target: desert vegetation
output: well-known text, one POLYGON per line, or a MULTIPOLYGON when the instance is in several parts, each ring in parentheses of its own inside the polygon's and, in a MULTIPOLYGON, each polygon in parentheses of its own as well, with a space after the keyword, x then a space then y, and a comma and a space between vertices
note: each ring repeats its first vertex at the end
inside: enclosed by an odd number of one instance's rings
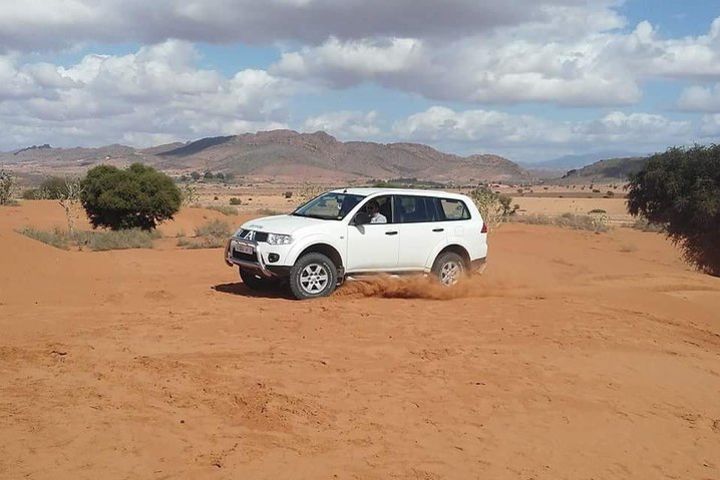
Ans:
POLYGON ((687 148, 670 148, 664 153, 653 155, 640 171, 630 176, 628 196, 628 209, 633 216, 641 216, 653 224, 660 225, 669 238, 681 248, 685 259, 700 270, 715 276, 720 276, 720 144, 687 148))
POLYGON ((0 206, 5 205, 9 205, 15 202, 14 201, 13 197, 16 187, 16 182, 14 176, 4 170, 0 170, 0 206))
POLYGON ((227 222, 219 220, 210 220, 199 226, 195 230, 195 234, 193 238, 182 237, 178 238, 177 245, 181 247, 190 249, 211 248, 223 247, 232 233, 232 229, 227 222))
POLYGON ((470 192, 470 196, 480 212, 485 222, 489 225, 493 226, 498 224, 515 214, 519 207, 518 205, 511 206, 512 200, 511 196, 493 191, 486 186, 478 186, 470 192))
POLYGON ((170 177, 150 167, 135 163, 123 171, 113 166, 103 165, 92 168, 82 182, 81 200, 93 227, 104 227, 114 230, 137 228, 148 230, 156 228, 157 224, 165 220, 172 219, 174 214, 179 210, 182 199, 181 193, 170 177))
POLYGON ((512 218, 513 222, 523 223, 537 225, 549 225, 564 228, 591 231, 597 233, 608 232, 610 228, 606 215, 582 215, 567 212, 561 215, 556 216, 541 214, 533 214, 516 216, 512 218))
POLYGON ((61 249, 67 250, 72 248, 96 251, 116 250, 140 248, 152 248, 154 239, 160 238, 160 234, 156 231, 149 231, 135 228, 115 231, 77 231, 71 232, 57 228, 50 230, 43 230, 30 227, 26 227, 18 232, 26 236, 61 249))

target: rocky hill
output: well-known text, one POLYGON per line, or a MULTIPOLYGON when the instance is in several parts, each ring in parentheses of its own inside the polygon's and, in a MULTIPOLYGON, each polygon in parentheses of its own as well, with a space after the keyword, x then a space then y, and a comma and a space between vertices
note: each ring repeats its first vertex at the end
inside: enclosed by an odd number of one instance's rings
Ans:
POLYGON ((112 145, 107 147, 62 149, 56 148, 28 149, 21 152, 0 154, 0 163, 13 164, 36 170, 51 166, 55 170, 86 168, 95 164, 106 163, 121 165, 139 161, 167 171, 184 172, 208 170, 256 178, 272 178, 295 181, 409 178, 446 182, 511 181, 523 181, 530 178, 529 174, 516 164, 500 156, 485 154, 465 157, 444 153, 424 144, 406 143, 343 142, 324 132, 307 134, 288 130, 276 130, 234 136, 210 137, 186 143, 175 143, 139 150, 120 145, 112 145))
POLYGON ((601 160, 581 168, 568 171, 562 178, 570 182, 585 181, 627 180, 629 174, 638 172, 644 166, 647 161, 648 157, 627 157, 623 158, 616 158, 601 160))

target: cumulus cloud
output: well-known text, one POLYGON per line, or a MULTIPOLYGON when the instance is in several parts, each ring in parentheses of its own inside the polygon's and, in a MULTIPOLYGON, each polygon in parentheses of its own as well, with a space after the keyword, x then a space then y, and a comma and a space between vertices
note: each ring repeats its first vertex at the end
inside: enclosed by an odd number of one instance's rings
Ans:
POLYGON ((551 102, 563 105, 594 106, 628 105, 640 101, 642 81, 651 78, 720 78, 720 17, 713 22, 707 34, 679 39, 663 39, 649 22, 641 22, 629 34, 612 28, 620 25, 612 15, 594 20, 598 9, 575 10, 575 16, 564 17, 545 23, 527 23, 470 36, 436 40, 392 37, 342 41, 332 37, 319 46, 305 46, 299 50, 285 52, 273 69, 278 73, 295 78, 310 79, 339 88, 368 81, 376 82, 389 87, 419 93, 430 99, 486 103, 551 102), (578 24, 596 27, 585 32, 576 28, 578 24))
POLYGON ((669 145, 690 143, 701 135, 691 122, 673 120, 660 115, 645 113, 610 112, 597 119, 570 122, 549 120, 529 115, 510 114, 493 110, 472 110, 458 111, 445 107, 435 106, 396 122, 392 132, 399 138, 445 146, 465 153, 496 152, 524 160, 545 156, 550 152, 560 153, 583 151, 593 151, 610 148, 637 151, 663 150, 669 145))
POLYGON ((678 101, 678 107, 682 110, 700 112, 720 112, 720 83, 713 86, 692 86, 684 89, 678 101))
MULTIPOLYGON (((269 0, 260 2, 253 0, 110 0, 38 0, 21 2, 6 2, 0 10, 0 45, 12 49, 59 48, 82 42, 121 42, 134 41, 156 43, 172 38, 194 41, 223 43, 238 41, 253 43, 293 40, 316 44, 332 36, 344 39, 361 39, 379 36, 404 37, 449 37, 492 30, 501 26, 553 21, 559 15, 571 16, 588 8, 585 0, 520 0, 503 4, 500 8, 495 0, 448 0, 441 2, 434 0, 269 0)), ((616 3, 610 0, 600 0, 592 3, 602 6, 593 23, 617 23, 618 15, 605 7, 616 3)))
POLYGON ((14 58, 0 56, 0 91, 0 122, 5 132, 2 146, 6 148, 31 143, 107 142, 123 141, 134 144, 150 144, 157 140, 184 139, 205 135, 227 134, 259 129, 285 127, 284 101, 297 90, 293 81, 276 77, 263 70, 245 69, 228 78, 216 71, 196 68, 197 53, 190 43, 172 40, 155 45, 143 47, 134 53, 120 56, 88 55, 76 64, 68 67, 46 64, 18 65, 14 58))

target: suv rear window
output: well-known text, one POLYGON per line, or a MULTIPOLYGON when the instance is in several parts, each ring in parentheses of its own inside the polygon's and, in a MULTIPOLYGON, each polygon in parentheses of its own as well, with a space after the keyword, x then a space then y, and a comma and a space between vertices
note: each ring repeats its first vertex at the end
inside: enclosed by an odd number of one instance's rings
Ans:
POLYGON ((470 214, 464 202, 456 199, 448 199, 442 198, 440 201, 445 220, 465 220, 470 219, 470 214))

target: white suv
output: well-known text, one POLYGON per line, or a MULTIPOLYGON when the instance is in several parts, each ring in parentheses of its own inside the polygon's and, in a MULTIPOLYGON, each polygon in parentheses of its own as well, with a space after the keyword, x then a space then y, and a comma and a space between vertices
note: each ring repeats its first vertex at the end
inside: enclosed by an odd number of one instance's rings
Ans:
POLYGON ((262 289, 287 278, 291 291, 297 299, 304 299, 329 295, 349 275, 384 272, 389 273, 422 272, 434 274, 443 285, 454 286, 466 272, 479 271, 484 267, 487 253, 487 227, 473 202, 464 195, 438 191, 418 190, 362 188, 348 188, 326 192, 301 206, 291 214, 260 218, 244 223, 228 242, 225 252, 226 264, 239 266, 241 279, 251 289, 262 289))

